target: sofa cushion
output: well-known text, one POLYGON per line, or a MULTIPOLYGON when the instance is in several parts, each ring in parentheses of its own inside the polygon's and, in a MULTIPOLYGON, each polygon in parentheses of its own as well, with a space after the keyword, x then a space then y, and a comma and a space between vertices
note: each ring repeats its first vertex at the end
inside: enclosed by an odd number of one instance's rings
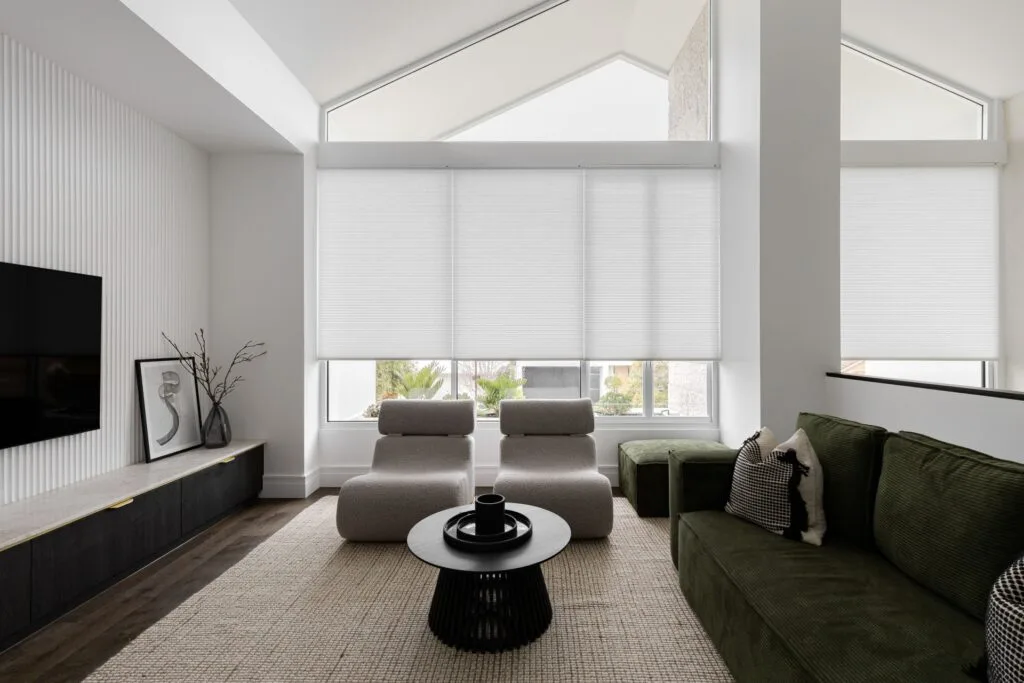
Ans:
POLYGON ((983 625, 907 577, 878 554, 840 540, 818 547, 789 541, 723 512, 706 511, 682 514, 679 529, 679 581, 684 594, 738 681, 816 681, 842 683, 890 681, 970 681, 962 667, 977 660, 984 648, 983 625))
POLYGON ((984 617, 988 595, 996 579, 1024 549, 1024 464, 991 458, 983 454, 908 433, 889 436, 886 443, 877 498, 874 524, 876 541, 881 552, 905 573, 979 619, 984 617))
POLYGON ((827 541, 837 537, 848 539, 864 547, 873 548, 872 523, 875 492, 879 475, 882 447, 887 435, 885 429, 825 415, 802 413, 798 417, 797 426, 806 432, 821 464, 824 478, 824 505, 828 528, 827 541))
POLYGON ((737 451, 717 442, 703 442, 707 448, 672 450, 669 455, 669 508, 670 530, 670 555, 674 564, 678 559, 678 529, 680 514, 688 512, 703 510, 723 510, 728 500, 737 451))

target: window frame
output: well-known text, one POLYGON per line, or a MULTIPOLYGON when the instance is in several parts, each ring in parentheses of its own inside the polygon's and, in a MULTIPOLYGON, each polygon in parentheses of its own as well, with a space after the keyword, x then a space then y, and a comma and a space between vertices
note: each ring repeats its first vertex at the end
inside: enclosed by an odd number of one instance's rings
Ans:
MULTIPOLYGON (((537 18, 549 11, 569 2, 569 0, 544 0, 535 5, 384 75, 329 100, 320 106, 318 128, 320 145, 329 143, 329 114, 334 111, 431 66, 517 26, 537 18)), ((707 0, 708 22, 707 30, 708 72, 707 95, 708 108, 707 127, 707 141, 717 141, 716 94, 717 14, 717 0, 707 0)), ((541 93, 555 88, 617 59, 621 59, 655 74, 668 78, 668 74, 623 51, 619 51, 580 70, 546 86, 539 91, 528 94, 504 106, 503 112, 531 99, 541 93)), ((436 141, 448 144, 447 138, 498 113, 494 111, 467 122, 442 134, 436 141)))
MULTIPOLYGON (((677 427, 692 426, 718 428, 718 361, 665 361, 704 363, 708 366, 707 377, 707 391, 708 415, 701 417, 671 416, 657 416, 653 414, 653 366, 656 361, 645 360, 643 370, 643 382, 644 404, 643 414, 639 416, 615 416, 594 414, 596 428, 625 428, 633 426, 651 427, 661 425, 677 427)), ((320 380, 321 428, 336 429, 346 429, 356 425, 377 424, 376 418, 341 420, 330 420, 329 395, 330 372, 329 367, 330 360, 320 360, 319 364, 320 380)), ((589 397, 590 361, 580 359, 579 390, 581 397, 589 397)), ((458 360, 448 359, 453 386, 458 387, 458 360)), ((476 417, 477 423, 497 425, 498 417, 476 417)))
POLYGON ((886 52, 873 47, 863 42, 844 35, 840 42, 841 49, 847 49, 892 68, 981 107, 981 117, 982 129, 978 140, 970 140, 974 142, 996 139, 1001 139, 1001 123, 998 112, 999 108, 992 99, 976 91, 961 85, 918 66, 914 65, 886 52))
MULTIPOLYGON (((1003 388, 1003 380, 1001 374, 1001 365, 999 361, 966 359, 962 362, 980 363, 980 384, 976 387, 960 384, 950 384, 949 386, 967 387, 976 389, 999 390, 1003 388)), ((887 377, 883 375, 865 374, 866 375, 855 374, 851 376, 863 377, 930 384, 937 382, 914 379, 907 379, 887 377)), ((885 360, 883 359, 850 359, 842 358, 840 374, 851 374, 844 371, 845 363, 853 361, 885 360)), ((921 362, 929 359, 899 359, 921 362)), ((954 359, 945 359, 938 362, 959 362, 954 359)))

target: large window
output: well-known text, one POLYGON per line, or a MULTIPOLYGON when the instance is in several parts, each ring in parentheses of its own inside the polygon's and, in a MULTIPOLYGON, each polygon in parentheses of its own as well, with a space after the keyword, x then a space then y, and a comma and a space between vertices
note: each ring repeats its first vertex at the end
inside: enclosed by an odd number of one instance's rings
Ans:
POLYGON ((574 0, 490 29, 399 70, 379 82, 370 82, 325 106, 326 141, 430 141, 434 140, 589 141, 707 140, 709 107, 709 24, 706 3, 677 0, 580 2, 574 0))
POLYGON ((990 388, 995 382, 999 347, 999 178, 993 146, 926 144, 930 141, 981 141, 994 136, 987 123, 994 104, 984 97, 846 39, 841 49, 842 105, 841 136, 853 164, 841 173, 841 300, 842 372, 849 374, 930 383, 990 388), (903 141, 894 145, 881 145, 876 141, 903 141), (875 141, 875 145, 860 145, 855 141, 875 141))
POLYGON ((981 361, 949 361, 893 360, 843 360, 842 372, 846 374, 930 383, 947 384, 980 388, 990 387, 989 363, 981 361))
POLYGON ((667 140, 669 136, 669 87, 667 78, 622 59, 617 59, 525 101, 507 110, 473 124, 445 139, 452 141, 582 141, 667 140))
POLYGON ((999 274, 998 171, 993 167, 844 168, 841 175, 841 319, 843 370, 850 374, 979 387, 988 384, 988 365, 999 358, 999 274))
POLYGON ((530 398, 591 398, 598 418, 684 418, 702 422, 711 421, 713 364, 705 362, 623 360, 595 362, 565 361, 446 361, 380 360, 376 361, 328 361, 327 420, 334 422, 371 420, 376 419, 381 400, 409 398, 444 400, 455 398, 475 400, 479 419, 497 418, 500 401, 530 398))
POLYGON ((879 59, 868 51, 852 45, 843 44, 841 58, 842 80, 841 139, 846 140, 979 140, 985 137, 985 107, 983 103, 949 87, 923 77, 910 70, 879 59))

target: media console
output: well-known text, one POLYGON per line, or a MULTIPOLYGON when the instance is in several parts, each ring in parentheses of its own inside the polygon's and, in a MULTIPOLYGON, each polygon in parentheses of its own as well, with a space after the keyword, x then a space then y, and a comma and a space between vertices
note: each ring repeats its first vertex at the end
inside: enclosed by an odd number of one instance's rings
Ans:
POLYGON ((146 464, 138 464, 0 507, 0 652, 188 539, 220 518, 258 496, 262 488, 264 450, 263 441, 237 441, 222 449, 199 449, 146 464))

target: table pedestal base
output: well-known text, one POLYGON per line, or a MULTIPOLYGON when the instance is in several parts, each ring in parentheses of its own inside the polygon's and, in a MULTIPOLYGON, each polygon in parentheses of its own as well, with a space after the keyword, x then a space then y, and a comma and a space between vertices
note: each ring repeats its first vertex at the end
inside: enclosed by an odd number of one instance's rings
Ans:
POLYGON ((429 625, 434 634, 445 644, 458 649, 482 652, 497 652, 514 649, 532 642, 546 631, 552 619, 552 609, 540 564, 512 571, 481 573, 463 572, 441 569, 438 578, 429 614, 429 625))

